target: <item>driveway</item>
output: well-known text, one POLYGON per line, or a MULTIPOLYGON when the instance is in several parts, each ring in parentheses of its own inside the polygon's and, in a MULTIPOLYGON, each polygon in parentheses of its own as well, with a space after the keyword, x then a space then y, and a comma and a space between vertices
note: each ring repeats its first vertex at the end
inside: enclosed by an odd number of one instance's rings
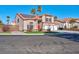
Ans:
POLYGON ((62 53, 60 54, 68 53, 66 54, 71 53, 79 53, 79 42, 72 41, 66 38, 64 38, 53 36, 44 35, 40 36, 33 36, 35 35, 30 36, 26 36, 22 35, 23 36, 19 35, 16 35, 12 36, 0 36, 0 54, 57 54, 62 53))

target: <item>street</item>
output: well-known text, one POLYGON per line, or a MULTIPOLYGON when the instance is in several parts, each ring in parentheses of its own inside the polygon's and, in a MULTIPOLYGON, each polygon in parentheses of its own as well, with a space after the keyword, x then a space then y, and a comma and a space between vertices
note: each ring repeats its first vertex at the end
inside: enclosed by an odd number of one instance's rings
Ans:
POLYGON ((26 35, 28 36, 19 36, 15 35, 13 36, 0 36, 0 54, 61 54, 59 53, 63 54, 68 53, 66 54, 71 53, 79 53, 79 42, 72 41, 65 38, 58 37, 54 36, 42 35, 44 36, 32 36, 34 35, 30 36, 26 35))

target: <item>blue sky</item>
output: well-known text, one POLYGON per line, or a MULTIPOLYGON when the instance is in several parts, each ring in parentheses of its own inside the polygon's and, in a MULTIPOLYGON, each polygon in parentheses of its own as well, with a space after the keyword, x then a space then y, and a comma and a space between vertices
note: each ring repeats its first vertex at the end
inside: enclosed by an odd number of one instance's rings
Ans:
MULTIPOLYGON (((79 18, 79 6, 77 5, 42 5, 42 12, 39 14, 50 14, 52 15, 59 16, 57 17, 61 19, 69 17, 75 18, 79 18)), ((0 5, 0 19, 4 22, 2 23, 6 23, 6 16, 10 16, 11 18, 10 17, 10 22, 14 20, 17 13, 19 13, 30 14, 30 10, 33 8, 37 8, 37 5, 0 5)))

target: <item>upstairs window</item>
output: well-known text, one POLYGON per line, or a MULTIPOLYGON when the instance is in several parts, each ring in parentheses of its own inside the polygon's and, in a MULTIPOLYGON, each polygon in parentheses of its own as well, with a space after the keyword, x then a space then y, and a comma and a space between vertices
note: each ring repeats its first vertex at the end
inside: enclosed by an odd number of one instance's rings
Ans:
POLYGON ((46 18, 46 22, 52 22, 52 19, 50 18, 46 18))
POLYGON ((52 20, 53 19, 49 18, 49 22, 52 22, 52 20))
POLYGON ((46 18, 46 22, 48 22, 48 18, 46 18))

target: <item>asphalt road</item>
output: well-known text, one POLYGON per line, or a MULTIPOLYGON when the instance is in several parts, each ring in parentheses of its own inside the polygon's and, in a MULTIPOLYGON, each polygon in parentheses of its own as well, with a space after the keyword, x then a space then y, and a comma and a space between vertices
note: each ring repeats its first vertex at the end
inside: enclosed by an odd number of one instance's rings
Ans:
POLYGON ((53 36, 43 35, 45 36, 18 36, 14 35, 16 36, 0 36, 0 54, 63 54, 67 53, 67 54, 71 53, 71 54, 75 53, 79 53, 79 42, 77 42, 70 40, 66 38, 59 37, 53 36))

